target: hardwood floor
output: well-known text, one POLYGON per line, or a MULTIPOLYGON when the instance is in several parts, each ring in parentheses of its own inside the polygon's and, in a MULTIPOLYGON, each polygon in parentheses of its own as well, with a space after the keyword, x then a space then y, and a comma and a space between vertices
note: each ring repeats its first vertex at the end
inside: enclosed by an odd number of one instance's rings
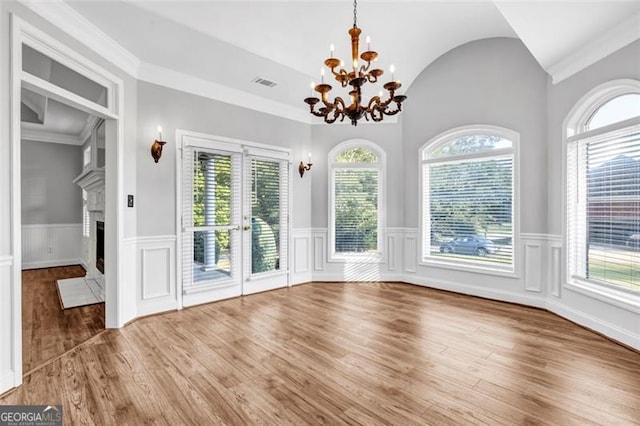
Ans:
POLYGON ((312 424, 392 424, 396 425, 523 424, 587 425, 638 424, 640 417, 640 355, 550 313, 541 310, 465 296, 403 284, 339 283, 314 283, 201 306, 138 320, 120 330, 108 330, 26 378, 23 386, 1 399, 0 404, 62 404, 65 422, 71 424, 312 424))
POLYGON ((22 271, 23 327, 23 371, 26 373, 74 347, 100 332, 104 330, 104 303, 64 310, 61 307, 56 286, 56 280, 67 278, 81 277, 85 275, 85 270, 79 265, 72 266, 29 270, 22 271))

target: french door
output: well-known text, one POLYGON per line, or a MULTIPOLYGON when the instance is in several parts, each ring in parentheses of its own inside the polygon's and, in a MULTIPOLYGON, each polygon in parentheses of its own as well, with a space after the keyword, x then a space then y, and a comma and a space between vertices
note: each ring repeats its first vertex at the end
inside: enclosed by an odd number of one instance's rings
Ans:
POLYGON ((182 135, 181 179, 182 183, 181 205, 181 236, 182 306, 188 306, 287 286, 289 282, 288 262, 289 214, 289 152, 212 139, 182 135))

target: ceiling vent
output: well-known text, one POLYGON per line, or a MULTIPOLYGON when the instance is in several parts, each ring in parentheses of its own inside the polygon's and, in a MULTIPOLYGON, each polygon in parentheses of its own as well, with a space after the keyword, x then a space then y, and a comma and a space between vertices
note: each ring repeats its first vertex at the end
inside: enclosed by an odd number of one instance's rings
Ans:
POLYGON ((252 80, 252 82, 268 87, 273 87, 277 85, 277 83, 273 81, 266 79, 258 77, 256 77, 256 78, 252 80))

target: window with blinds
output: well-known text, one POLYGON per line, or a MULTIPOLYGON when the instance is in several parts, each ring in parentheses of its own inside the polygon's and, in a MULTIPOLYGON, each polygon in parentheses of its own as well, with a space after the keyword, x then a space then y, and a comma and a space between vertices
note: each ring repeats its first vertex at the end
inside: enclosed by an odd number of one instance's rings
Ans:
POLYGON ((183 163, 184 173, 182 194, 183 214, 183 257, 182 261, 184 288, 186 292, 211 282, 228 280, 239 274, 238 266, 241 253, 239 232, 234 232, 234 227, 238 226, 240 214, 240 173, 241 155, 232 153, 221 153, 202 151, 186 146, 183 153, 183 163))
POLYGON ((450 137, 446 135, 423 148, 422 155, 423 197, 423 260, 450 263, 474 264, 491 269, 513 271, 514 259, 513 245, 514 233, 514 147, 512 141, 501 136, 488 133, 458 135, 459 131, 453 131, 450 137))
POLYGON ((251 219, 252 240, 251 245, 251 274, 283 270, 287 270, 286 259, 288 232, 288 175, 289 169, 287 161, 283 161, 254 158, 251 161, 251 179, 247 180, 250 185, 251 219))
POLYGON ((636 123, 626 126, 615 126, 614 117, 618 117, 620 122, 640 113, 640 95, 622 95, 602 105, 583 126, 584 132, 569 139, 567 149, 567 214, 568 270, 570 282, 581 281, 625 291, 640 292, 640 124, 636 123))
POLYGON ((382 174, 383 166, 380 152, 372 146, 349 146, 344 149, 334 149, 331 161, 331 204, 330 237, 333 256, 338 258, 346 255, 379 256, 381 252, 381 238, 382 174))

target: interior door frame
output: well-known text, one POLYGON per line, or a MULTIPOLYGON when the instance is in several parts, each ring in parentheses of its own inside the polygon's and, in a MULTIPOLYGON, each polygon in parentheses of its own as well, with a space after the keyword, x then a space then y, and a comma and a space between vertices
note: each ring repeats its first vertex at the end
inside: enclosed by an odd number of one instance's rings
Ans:
MULTIPOLYGON (((123 155, 124 125, 120 115, 124 108, 124 92, 123 81, 51 36, 11 13, 10 97, 11 177, 11 248, 13 265, 10 285, 12 296, 12 329, 11 342, 13 346, 11 365, 13 373, 13 388, 22 384, 22 293, 21 188, 21 121, 20 114, 21 90, 24 84, 46 92, 57 100, 106 120, 107 131, 105 177, 105 219, 109 221, 109 230, 105 235, 105 256, 109 259, 105 271, 105 323, 107 328, 118 328, 123 326, 131 314, 124 311, 124 272, 123 267, 124 203, 118 203, 124 193, 123 180, 123 155), (30 46, 49 57, 107 88, 107 108, 103 107, 68 91, 36 78, 22 70, 22 44, 30 46)), ((3 388, 12 383, 0 383, 3 388)))
MULTIPOLYGON (((243 157, 241 163, 242 186, 241 203, 241 215, 245 213, 244 198, 245 162, 247 155, 247 148, 269 152, 278 152, 284 154, 288 157, 289 177, 288 187, 289 207, 288 216, 291 217, 292 181, 292 173, 291 149, 278 146, 215 135, 180 129, 176 129, 176 156, 176 252, 176 284, 177 306, 179 310, 184 308, 183 288, 182 241, 182 190, 183 178, 182 155, 184 147, 184 141, 185 137, 203 140, 203 148, 208 148, 212 150, 224 150, 224 145, 234 145, 236 149, 241 148, 243 157), (216 143, 223 146, 215 146, 216 143)), ((291 224, 289 219, 288 224, 288 233, 287 256, 289 263, 292 255, 291 224)), ((244 271, 244 265, 241 265, 241 295, 245 295, 244 286, 247 277, 244 271)), ((286 287, 291 287, 291 273, 290 268, 286 273, 286 287)), ((245 262, 244 255, 241 248, 241 261, 245 262)))

